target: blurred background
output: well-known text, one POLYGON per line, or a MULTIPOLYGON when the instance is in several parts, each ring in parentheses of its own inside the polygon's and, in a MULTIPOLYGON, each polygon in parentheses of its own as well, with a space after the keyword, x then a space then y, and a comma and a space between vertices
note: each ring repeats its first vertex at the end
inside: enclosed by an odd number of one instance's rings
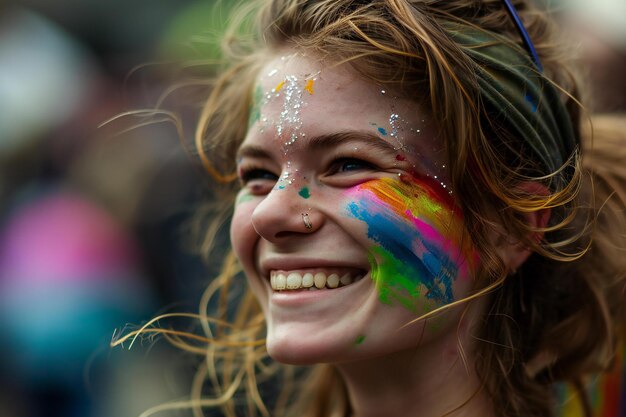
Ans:
MULTIPOLYGON (((167 343, 138 342, 132 350, 108 347, 115 330, 138 325, 161 313, 175 311, 197 312, 199 298, 214 270, 200 260, 191 234, 194 213, 210 197, 203 186, 207 180, 195 160, 189 156, 173 123, 159 123, 139 129, 127 129, 143 119, 117 120, 99 128, 102 123, 126 110, 151 109, 169 86, 180 81, 171 64, 215 57, 217 48, 211 41, 222 29, 230 2, 224 2, 216 14, 211 1, 175 0, 147 1, 63 1, 27 0, 0 4, 0 417, 115 417, 136 416, 151 406, 187 395, 195 362, 184 355, 173 355, 167 343)), ((181 117, 193 118, 195 109, 180 106, 181 117)))
MULTIPOLYGON (((210 197, 202 170, 186 148, 193 131, 183 130, 183 146, 174 124, 163 122, 135 130, 117 120, 99 128, 100 124, 127 110, 152 108, 169 86, 181 80, 171 64, 218 57, 215 40, 228 20, 230 1, 221 1, 217 10, 211 0, 108 0, 20 0, 0 3, 0 417, 134 417, 151 406, 187 395, 195 362, 184 355, 174 355, 166 342, 153 344, 149 339, 129 350, 108 347, 115 329, 138 324, 167 311, 196 311, 201 293, 218 267, 200 261, 193 236, 193 215, 210 197)), ((595 112, 623 113, 626 108, 626 4, 625 0, 550 1, 578 45, 586 70, 590 108, 595 112)), ((198 92, 182 90, 178 109, 183 119, 193 120, 197 106, 181 104, 198 92)))

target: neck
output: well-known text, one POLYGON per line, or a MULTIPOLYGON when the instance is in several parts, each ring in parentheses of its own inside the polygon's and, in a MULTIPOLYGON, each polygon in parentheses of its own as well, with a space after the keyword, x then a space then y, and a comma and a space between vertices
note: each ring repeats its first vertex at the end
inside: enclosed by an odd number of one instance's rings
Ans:
POLYGON ((354 417, 372 417, 376 416, 401 417, 416 417, 471 416, 490 417, 494 415, 488 396, 481 386, 480 380, 475 373, 471 339, 462 326, 457 332, 453 331, 425 345, 409 350, 361 361, 336 365, 346 385, 354 417))

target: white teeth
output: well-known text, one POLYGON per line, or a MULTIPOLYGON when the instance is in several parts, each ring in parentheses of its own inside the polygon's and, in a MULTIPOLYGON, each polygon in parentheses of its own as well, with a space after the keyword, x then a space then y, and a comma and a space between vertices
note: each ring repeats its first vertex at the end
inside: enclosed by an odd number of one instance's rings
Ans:
POLYGON ((348 285, 352 283, 352 277, 349 275, 351 274, 346 273, 341 277, 340 282, 343 286, 348 285))
POLYGON ((272 289, 280 291, 285 290, 295 290, 303 288, 311 290, 328 289, 334 289, 343 286, 349 285, 361 279, 362 275, 359 274, 354 277, 348 272, 340 276, 340 274, 333 272, 329 274, 320 271, 314 274, 310 271, 303 274, 300 272, 280 272, 272 271, 270 275, 270 282, 272 289))
POLYGON ((326 284, 326 276, 325 274, 320 272, 321 273, 316 273, 314 276, 314 282, 315 286, 319 289, 324 288, 326 284))
POLYGON ((326 283, 329 288, 337 288, 339 284, 339 277, 338 275, 333 273, 327 277, 326 283))
POLYGON ((314 277, 312 273, 305 273, 302 277, 302 286, 306 288, 312 287, 314 284, 314 277))
POLYGON ((289 289, 297 289, 302 287, 302 276, 298 273, 292 272, 287 276, 286 281, 286 287, 289 289))
POLYGON ((278 290, 284 290, 286 287, 286 279, 285 275, 281 274, 278 274, 276 277, 275 282, 275 286, 274 288, 278 290))

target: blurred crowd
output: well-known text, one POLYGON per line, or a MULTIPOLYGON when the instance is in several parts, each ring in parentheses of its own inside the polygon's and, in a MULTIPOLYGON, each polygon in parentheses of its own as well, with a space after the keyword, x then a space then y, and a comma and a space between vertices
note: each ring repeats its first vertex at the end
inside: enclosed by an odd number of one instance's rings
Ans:
POLYGON ((207 197, 201 184, 206 181, 180 141, 177 130, 163 123, 130 130, 138 121, 116 121, 99 128, 102 123, 127 110, 152 107, 171 81, 168 62, 200 59, 213 53, 210 46, 192 40, 212 30, 211 2, 185 1, 81 1, 20 1, 0 6, 0 341, 0 417, 93 417, 133 416, 166 399, 186 394, 191 366, 169 354, 167 343, 139 343, 132 351, 108 348, 115 329, 141 323, 164 311, 196 311, 200 295, 211 273, 194 251, 190 233, 194 213, 207 197))
MULTIPOLYGON (((197 254, 194 236, 195 212, 211 197, 203 186, 207 179, 189 151, 192 130, 178 131, 172 123, 152 123, 138 129, 112 118, 128 110, 151 108, 174 81, 170 63, 216 58, 218 48, 211 40, 223 29, 230 1, 221 1, 221 13, 214 12, 214 0, 111 1, 25 0, 0 3, 0 417, 131 417, 154 405, 187 395, 195 362, 173 354, 168 344, 145 340, 131 350, 108 348, 115 329, 118 333, 127 323, 137 325, 165 311, 195 311, 200 295, 218 266, 204 263, 197 254)), ((626 3, 622 0, 563 0, 550 5, 561 10, 563 22, 579 40, 582 60, 586 63, 591 109, 596 112, 623 113, 626 109, 626 3)))

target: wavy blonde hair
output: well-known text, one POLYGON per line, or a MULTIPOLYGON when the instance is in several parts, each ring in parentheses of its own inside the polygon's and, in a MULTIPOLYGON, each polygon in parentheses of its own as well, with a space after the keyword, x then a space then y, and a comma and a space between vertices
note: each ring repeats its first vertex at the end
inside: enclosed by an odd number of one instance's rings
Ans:
MULTIPOLYGON (((255 19, 256 32, 247 38, 234 28, 224 43, 228 64, 214 82, 199 119, 195 139, 200 158, 221 192, 220 199, 229 202, 216 209, 202 247, 207 255, 212 250, 216 235, 230 215, 237 187, 234 173, 235 153, 246 134, 256 74, 266 61, 284 47, 291 46, 338 63, 349 62, 359 77, 403 92, 429 109, 448 150, 451 185, 464 215, 466 227, 483 259, 473 296, 463 302, 488 294, 491 303, 476 336, 476 369, 499 417, 551 416, 556 404, 550 386, 556 381, 569 381, 584 395, 584 377, 607 369, 614 357, 624 316, 626 203, 625 181, 623 144, 606 139, 610 134, 597 135, 595 149, 591 151, 591 129, 584 134, 584 158, 577 151, 557 172, 543 172, 539 163, 513 151, 522 148, 523 138, 515 138, 503 124, 489 118, 481 102, 474 62, 443 28, 443 22, 453 22, 503 35, 513 44, 523 44, 501 0, 421 0, 353 1, 343 0, 274 0, 248 4, 233 26, 255 19), (508 271, 496 251, 496 243, 486 237, 496 225, 535 252, 518 271, 508 271), (526 214, 551 209, 552 220, 545 228, 534 228, 526 220, 526 214), (534 181, 550 191, 533 195, 517 184, 534 181), (411 91, 420 91, 420 97, 412 97, 411 91)), ((151 327, 153 322, 115 342, 120 342, 146 332, 161 332, 175 345, 206 357, 196 376, 191 401, 161 406, 145 413, 192 405, 195 417, 202 415, 202 407, 217 406, 229 417, 243 409, 248 415, 321 417, 349 415, 350 407, 342 380, 332 366, 320 365, 304 370, 271 362, 264 348, 265 322, 259 307, 245 282, 233 253, 226 254, 221 275, 212 282, 204 296, 198 318, 203 331, 202 336, 151 327)), ((581 127, 578 85, 567 54, 555 39, 554 25, 545 11, 538 10, 527 1, 513 1, 544 65, 543 75, 559 89, 577 135, 581 127)), ((583 400, 586 416, 592 416, 588 402, 583 400)))

